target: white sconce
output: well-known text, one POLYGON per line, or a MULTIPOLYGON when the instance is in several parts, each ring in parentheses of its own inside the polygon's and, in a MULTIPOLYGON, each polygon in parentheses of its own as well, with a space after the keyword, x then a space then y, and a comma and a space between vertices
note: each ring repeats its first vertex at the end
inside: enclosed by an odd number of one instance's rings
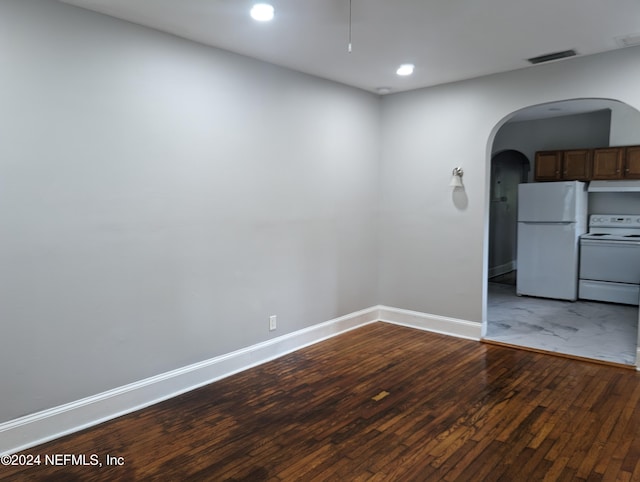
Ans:
POLYGON ((458 167, 457 167, 453 169, 452 173, 452 177, 449 186, 454 188, 459 187, 463 187, 462 179, 463 173, 463 172, 462 168, 458 167))

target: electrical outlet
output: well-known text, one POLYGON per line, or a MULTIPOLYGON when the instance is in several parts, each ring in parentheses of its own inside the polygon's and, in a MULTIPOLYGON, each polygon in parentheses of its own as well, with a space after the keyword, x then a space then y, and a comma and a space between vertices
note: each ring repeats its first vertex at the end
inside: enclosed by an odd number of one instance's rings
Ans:
POLYGON ((276 315, 273 315, 269 317, 269 331, 273 331, 276 330, 277 326, 277 319, 276 315))

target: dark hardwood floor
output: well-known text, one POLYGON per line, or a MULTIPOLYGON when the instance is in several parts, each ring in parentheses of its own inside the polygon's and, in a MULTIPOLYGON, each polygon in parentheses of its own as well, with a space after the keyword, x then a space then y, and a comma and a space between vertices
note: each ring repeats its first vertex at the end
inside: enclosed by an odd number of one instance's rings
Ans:
POLYGON ((360 480, 409 481, 538 481, 593 481, 640 480, 640 375, 633 370, 600 365, 464 340, 377 322, 339 336, 168 401, 24 452, 42 459, 40 467, 0 467, 0 480, 111 480, 356 481, 360 480), (89 464, 94 454, 103 466, 53 466, 44 464, 44 456, 56 454, 85 454, 89 464), (117 457, 123 465, 106 466, 106 456, 117 457))

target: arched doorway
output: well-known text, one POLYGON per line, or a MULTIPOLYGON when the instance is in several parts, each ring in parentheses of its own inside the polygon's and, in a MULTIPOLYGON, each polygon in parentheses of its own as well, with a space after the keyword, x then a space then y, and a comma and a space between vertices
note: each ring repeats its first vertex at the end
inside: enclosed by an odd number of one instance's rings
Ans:
MULTIPOLYGON (((502 230, 498 227, 506 216, 507 208, 515 207, 513 215, 517 221, 517 204, 510 206, 508 190, 503 185, 503 169, 508 159, 499 156, 517 156, 520 164, 525 164, 522 156, 533 166, 535 151, 541 150, 591 148, 640 144, 640 112, 621 102, 604 99, 574 99, 529 107, 515 112, 496 126, 496 135, 491 140, 488 171, 490 193, 486 258, 487 278, 502 274, 514 264, 517 271, 517 256, 523 253, 515 253, 515 264, 509 260, 509 248, 500 247, 499 242, 510 246, 512 238, 508 228, 502 230)), ((511 294, 508 289, 498 292, 511 297, 493 298, 496 284, 485 279, 485 311, 483 337, 486 341, 496 341, 495 333, 504 327, 517 326, 518 336, 497 341, 506 344, 629 365, 637 365, 638 343, 638 307, 592 302, 593 306, 584 307, 584 300, 574 303, 515 296, 515 285, 511 294), (583 324, 605 326, 611 321, 625 318, 630 331, 622 337, 606 339, 607 334, 599 333, 590 337, 578 332, 582 327, 571 326, 568 320, 573 312, 581 313, 583 324), (567 311, 551 314, 545 311, 557 303, 563 303, 567 311), (495 307, 506 308, 510 302, 512 311, 496 315, 495 307), (541 317, 551 321, 550 326, 539 322, 541 317), (550 343, 537 344, 540 339, 545 337, 550 343), (593 352, 581 350, 591 344, 593 352), (581 346, 576 352, 576 341, 579 337, 581 346), (624 360, 619 357, 624 350, 624 360)), ((604 198, 607 194, 589 196, 589 207, 597 210, 588 214, 597 214, 602 209, 626 209, 618 214, 640 214, 640 197, 620 199, 604 198)), ((521 180, 533 181, 523 174, 521 180)), ((513 177, 517 177, 514 169, 513 177)))

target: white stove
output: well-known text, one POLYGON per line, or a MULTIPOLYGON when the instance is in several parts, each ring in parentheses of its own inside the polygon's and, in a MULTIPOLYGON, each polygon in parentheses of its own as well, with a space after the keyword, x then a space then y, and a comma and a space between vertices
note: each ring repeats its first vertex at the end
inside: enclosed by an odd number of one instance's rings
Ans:
POLYGON ((589 231, 580 238, 579 298, 635 305, 639 305, 640 291, 640 215, 604 215, 596 214, 589 217, 589 231))

